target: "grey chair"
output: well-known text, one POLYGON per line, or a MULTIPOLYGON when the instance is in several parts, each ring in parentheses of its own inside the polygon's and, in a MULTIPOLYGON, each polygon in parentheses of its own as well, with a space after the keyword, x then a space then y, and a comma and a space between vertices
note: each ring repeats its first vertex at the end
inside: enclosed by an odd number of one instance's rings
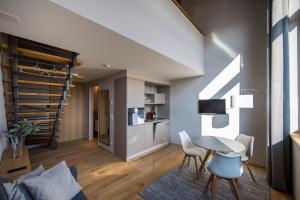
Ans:
POLYGON ((242 175, 243 171, 241 156, 239 153, 232 153, 224 154, 217 152, 216 152, 214 156, 210 162, 209 163, 207 168, 211 173, 211 175, 206 185, 205 190, 206 188, 206 191, 211 184, 212 199, 214 200, 215 199, 216 187, 218 178, 219 179, 223 179, 227 180, 230 186, 231 190, 235 195, 238 200, 240 199, 236 186, 235 181, 236 180, 242 175))
POLYGON ((245 165, 246 166, 253 181, 256 182, 254 175, 249 165, 248 161, 253 155, 253 149, 254 141, 254 137, 245 135, 246 134, 239 134, 236 138, 235 140, 241 143, 245 146, 245 150, 241 152, 240 152, 242 156, 242 160, 245 165))
POLYGON ((202 162, 202 156, 205 155, 205 150, 193 144, 187 132, 186 131, 182 131, 177 134, 179 134, 182 145, 183 150, 185 154, 184 158, 180 167, 179 170, 181 170, 187 158, 188 158, 188 164, 189 166, 191 156, 195 161, 196 173, 198 179, 199 175, 197 164, 197 156, 199 159, 201 164, 202 162))

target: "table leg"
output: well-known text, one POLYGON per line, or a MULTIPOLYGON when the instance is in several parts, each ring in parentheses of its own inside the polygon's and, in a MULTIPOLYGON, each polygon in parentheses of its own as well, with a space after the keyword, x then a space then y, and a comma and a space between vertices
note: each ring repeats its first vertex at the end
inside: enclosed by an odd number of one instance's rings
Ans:
POLYGON ((199 169, 200 174, 201 173, 205 166, 205 164, 210 155, 212 151, 211 150, 207 150, 206 154, 203 160, 199 169))

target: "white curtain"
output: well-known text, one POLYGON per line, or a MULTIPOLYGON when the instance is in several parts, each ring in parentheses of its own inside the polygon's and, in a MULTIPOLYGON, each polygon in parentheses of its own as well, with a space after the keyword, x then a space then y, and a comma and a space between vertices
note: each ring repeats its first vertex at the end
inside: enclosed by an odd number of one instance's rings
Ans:
POLYGON ((270 1, 271 17, 270 43, 271 49, 269 71, 269 107, 270 105, 269 114, 269 159, 268 172, 270 185, 275 188, 288 191, 291 190, 292 185, 291 168, 291 147, 289 133, 298 129, 298 80, 297 63, 295 66, 295 50, 296 52, 296 61, 297 59, 297 51, 294 47, 297 43, 297 36, 293 35, 290 24, 292 12, 295 13, 299 12, 294 7, 299 0, 275 0, 270 1))

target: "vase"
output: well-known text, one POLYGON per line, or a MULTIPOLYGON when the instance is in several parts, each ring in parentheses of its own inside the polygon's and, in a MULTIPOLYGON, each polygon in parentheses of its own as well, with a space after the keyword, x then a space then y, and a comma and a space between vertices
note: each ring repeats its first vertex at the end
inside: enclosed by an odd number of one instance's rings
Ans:
POLYGON ((13 159, 17 159, 18 157, 18 141, 17 137, 10 137, 12 147, 13 153, 13 159))
POLYGON ((18 139, 18 158, 22 158, 23 156, 23 152, 25 137, 23 136, 19 136, 18 139))

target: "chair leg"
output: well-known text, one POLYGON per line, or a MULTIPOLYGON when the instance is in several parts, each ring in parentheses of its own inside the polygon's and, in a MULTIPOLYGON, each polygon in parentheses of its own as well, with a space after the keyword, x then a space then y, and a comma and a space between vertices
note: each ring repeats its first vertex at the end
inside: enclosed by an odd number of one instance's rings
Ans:
POLYGON ((199 179, 199 174, 198 169, 196 156, 193 156, 195 164, 196 171, 196 175, 197 177, 195 178, 199 179))
POLYGON ((188 156, 188 167, 190 164, 190 156, 188 156))
POLYGON ((212 151, 211 150, 207 150, 207 152, 205 156, 199 169, 199 170, 201 173, 204 167, 205 169, 205 164, 210 155, 212 151))
POLYGON ((246 161, 245 164, 250 174, 253 181, 256 182, 254 175, 250 167, 246 161))
POLYGON ((231 192, 234 193, 234 191, 232 183, 229 179, 228 182, 230 186, 231 192))
POLYGON ((181 171, 183 167, 187 157, 187 155, 185 154, 183 159, 182 162, 181 167, 180 165, 179 171, 181 171))
POLYGON ((237 200, 240 200, 240 197, 238 192, 234 181, 232 180, 230 180, 233 188, 234 192, 235 195, 237 200))
POLYGON ((199 158, 200 162, 202 165, 203 161, 202 159, 200 155, 199 158))
POLYGON ((212 187, 212 198, 210 199, 215 200, 216 187, 217 183, 217 179, 216 175, 213 176, 212 187))
MULTIPOLYGON (((200 168, 202 166, 203 162, 203 160, 201 156, 199 156, 200 164, 200 168)), ((205 167, 204 166, 203 171, 206 171, 205 167)))
POLYGON ((205 187, 206 192, 207 191, 209 186, 212 181, 214 175, 212 173, 209 178, 205 187))

